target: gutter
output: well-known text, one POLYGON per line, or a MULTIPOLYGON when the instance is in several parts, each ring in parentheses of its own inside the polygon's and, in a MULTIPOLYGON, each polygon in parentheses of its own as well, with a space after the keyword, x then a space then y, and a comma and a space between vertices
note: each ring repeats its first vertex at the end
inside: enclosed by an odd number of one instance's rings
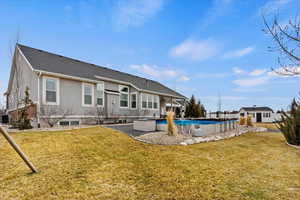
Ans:
POLYGON ((42 74, 42 72, 38 72, 38 91, 37 96, 38 94, 37 109, 37 119, 38 127, 40 127, 40 78, 42 74))

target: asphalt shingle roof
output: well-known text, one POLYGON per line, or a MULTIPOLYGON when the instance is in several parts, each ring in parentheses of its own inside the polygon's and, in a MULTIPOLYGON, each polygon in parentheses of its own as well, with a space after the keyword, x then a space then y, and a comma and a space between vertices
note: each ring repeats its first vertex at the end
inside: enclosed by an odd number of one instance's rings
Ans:
POLYGON ((130 83, 140 89, 145 90, 161 93, 171 96, 174 96, 182 98, 186 98, 186 97, 156 81, 136 76, 118 71, 88 63, 74 59, 52 53, 30 47, 18 44, 19 48, 35 70, 39 70, 71 76, 89 79, 95 80, 99 80, 94 76, 99 76, 107 78, 130 83))
POLYGON ((271 108, 267 107, 243 107, 239 110, 243 110, 242 109, 246 111, 269 111, 273 112, 273 110, 271 108))

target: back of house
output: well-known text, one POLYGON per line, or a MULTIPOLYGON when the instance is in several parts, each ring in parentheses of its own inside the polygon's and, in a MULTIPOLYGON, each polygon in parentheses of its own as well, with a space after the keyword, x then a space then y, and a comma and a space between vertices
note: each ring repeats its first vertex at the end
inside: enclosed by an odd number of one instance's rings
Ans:
POLYGON ((34 126, 40 125, 44 127, 49 119, 57 119, 57 122, 63 125, 90 124, 98 122, 111 122, 121 120, 131 121, 135 119, 148 118, 158 118, 165 114, 166 110, 166 105, 178 103, 182 104, 187 98, 177 92, 155 81, 84 62, 48 52, 18 44, 16 45, 8 87, 6 94, 7 102, 7 109, 11 123, 19 116, 17 110, 23 108, 22 101, 27 86, 30 92, 30 97, 33 103, 31 106, 26 108, 32 121, 34 126))

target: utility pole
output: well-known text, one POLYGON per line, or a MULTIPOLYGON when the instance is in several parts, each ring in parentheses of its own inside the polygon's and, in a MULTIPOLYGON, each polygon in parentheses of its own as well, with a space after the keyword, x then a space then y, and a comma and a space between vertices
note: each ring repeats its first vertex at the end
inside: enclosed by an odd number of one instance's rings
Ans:
POLYGON ((221 113, 222 105, 220 93, 218 93, 218 105, 217 114, 218 118, 221 118, 221 113))
POLYGON ((25 163, 31 170, 33 173, 37 173, 38 171, 33 164, 29 161, 28 157, 24 154, 20 148, 15 142, 13 139, 8 133, 1 125, 0 127, 0 132, 9 143, 22 159, 25 163))

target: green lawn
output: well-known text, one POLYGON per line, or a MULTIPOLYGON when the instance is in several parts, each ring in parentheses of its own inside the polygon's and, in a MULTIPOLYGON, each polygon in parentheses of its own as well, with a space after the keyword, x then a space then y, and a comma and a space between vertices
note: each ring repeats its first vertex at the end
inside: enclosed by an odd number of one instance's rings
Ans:
POLYGON ((241 199, 288 199, 295 200, 300 198, 300 150, 292 148, 286 145, 281 134, 277 133, 251 133, 238 137, 222 141, 186 146, 162 146, 145 144, 135 141, 124 134, 101 127, 69 131, 47 132, 31 132, 11 134, 39 169, 40 173, 32 175, 13 150, 0 138, 0 200, 65 199, 79 200, 90 199, 134 199, 138 200, 151 199, 214 199, 219 200, 226 199, 230 200, 241 199))

